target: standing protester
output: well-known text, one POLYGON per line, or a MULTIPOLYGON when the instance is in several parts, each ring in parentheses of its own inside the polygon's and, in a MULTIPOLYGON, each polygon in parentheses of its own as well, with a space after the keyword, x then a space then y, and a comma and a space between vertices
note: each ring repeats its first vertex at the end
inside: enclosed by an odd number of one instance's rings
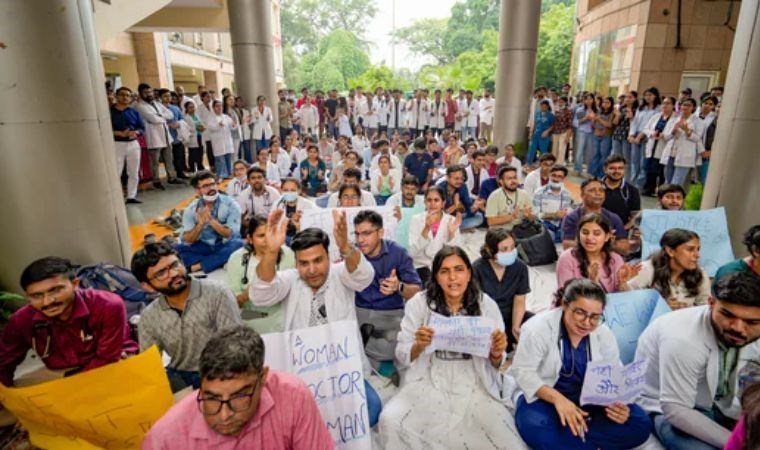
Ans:
POLYGON ((131 90, 126 87, 121 87, 115 92, 116 103, 110 107, 111 122, 113 131, 117 168, 117 176, 120 178, 126 164, 127 174, 127 187, 126 204, 142 203, 136 197, 139 183, 140 147, 137 141, 137 137, 145 132, 145 126, 140 114, 129 106, 131 102, 131 90))
POLYGON ((141 115, 146 125, 145 136, 149 154, 154 187, 163 190, 165 189, 160 180, 159 167, 159 160, 163 159, 168 178, 168 184, 184 184, 176 176, 173 164, 173 160, 170 146, 171 142, 171 137, 169 133, 167 123, 174 120, 174 116, 170 110, 154 99, 153 90, 149 85, 142 83, 138 88, 140 99, 137 103, 136 109, 141 115))
POLYGON ((188 179, 189 177, 185 174, 187 167, 185 152, 185 147, 179 136, 179 131, 181 127, 180 122, 184 120, 183 115, 179 107, 171 103, 172 96, 172 92, 167 89, 159 89, 158 94, 162 105, 172 111, 173 119, 167 123, 171 139, 171 148, 173 165, 175 169, 178 179, 188 179))

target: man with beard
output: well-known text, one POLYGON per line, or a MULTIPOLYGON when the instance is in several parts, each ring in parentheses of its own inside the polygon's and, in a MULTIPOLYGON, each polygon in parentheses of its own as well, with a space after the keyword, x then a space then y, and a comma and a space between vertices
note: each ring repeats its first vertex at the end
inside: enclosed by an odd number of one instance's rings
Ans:
POLYGON ((562 221, 562 242, 565 249, 574 247, 576 244, 576 237, 578 230, 578 223, 583 216, 589 213, 598 213, 605 217, 614 228, 615 240, 612 247, 621 254, 626 255, 630 249, 630 245, 628 239, 628 233, 625 229, 622 221, 618 215, 602 207, 605 200, 605 194, 604 183, 597 178, 592 178, 584 181, 581 185, 581 194, 582 204, 565 216, 562 221))
POLYGON ((248 183, 248 187, 243 190, 237 198, 238 203, 241 209, 243 225, 246 227, 251 218, 255 216, 268 216, 271 211, 279 201, 281 197, 280 193, 274 188, 266 185, 266 171, 260 167, 252 167, 247 170, 248 183))
POLYGON ((625 225, 629 228, 629 223, 635 213, 641 210, 640 194, 637 188, 624 180, 626 159, 623 156, 615 154, 608 157, 604 164, 605 177, 603 179, 605 190, 605 200, 603 204, 604 208, 618 215, 625 225))
POLYGON ((405 175, 402 180, 402 188, 400 192, 392 195, 386 202, 386 206, 395 207, 411 208, 416 207, 424 207, 424 195, 418 195, 419 187, 419 182, 415 176, 411 175, 405 175))
POLYGON ((241 222, 241 210, 236 200, 229 196, 219 194, 217 182, 213 174, 207 171, 200 171, 190 180, 198 198, 186 207, 183 214, 182 225, 181 243, 177 245, 177 250, 184 264, 189 267, 191 272, 203 271, 209 273, 223 266, 234 251, 243 246, 243 242, 240 238, 241 222))
POLYGON ((741 412, 738 401, 740 382, 752 372, 756 375, 760 357, 760 343, 756 342, 760 335, 760 281, 756 276, 746 273, 734 273, 719 280, 714 284, 708 305, 686 308, 663 315, 650 325, 639 337, 635 360, 648 361, 641 403, 653 419, 655 433, 666 448, 697 450, 722 449, 741 412))
POLYGON ((498 170, 498 177, 501 182, 501 188, 492 192, 489 196, 486 203, 486 219, 489 227, 500 227, 511 231, 514 226, 520 223, 525 219, 533 221, 535 217, 532 208, 532 196, 526 192, 518 188, 519 182, 518 180, 517 169, 511 166, 504 166, 498 170))
POLYGON ((143 83, 137 88, 140 98, 135 107, 142 117, 145 123, 145 139, 149 155, 154 188, 165 190, 159 176, 159 161, 163 158, 169 184, 184 184, 176 176, 171 148, 172 139, 169 132, 168 123, 175 120, 173 113, 159 101, 155 101, 153 90, 149 85, 143 83))
POLYGON ((57 257, 45 257, 32 263, 22 272, 20 283, 29 302, 11 316, 0 338, 0 383, 12 387, 15 369, 26 357, 30 348, 35 352, 48 369, 68 375, 116 362, 124 355, 137 353, 138 348, 131 336, 123 300, 117 295, 106 291, 89 289, 79 289, 79 281, 75 276, 75 269, 68 259, 57 257))
POLYGON ((155 344, 172 359, 166 371, 174 392, 190 385, 196 389, 200 386, 199 361, 201 351, 214 333, 227 327, 242 324, 235 296, 229 288, 215 281, 189 278, 178 253, 167 243, 160 242, 149 244, 135 253, 130 264, 132 272, 145 289, 162 294, 141 313, 138 334, 141 352, 155 344))
POLYGON ((474 200, 470 197, 465 180, 465 168, 457 163, 447 166, 445 179, 436 183, 443 189, 446 194, 445 203, 445 213, 455 216, 457 213, 461 213, 463 218, 459 231, 471 230, 479 226, 483 223, 483 214, 479 211, 483 205, 482 199, 477 198, 474 200))

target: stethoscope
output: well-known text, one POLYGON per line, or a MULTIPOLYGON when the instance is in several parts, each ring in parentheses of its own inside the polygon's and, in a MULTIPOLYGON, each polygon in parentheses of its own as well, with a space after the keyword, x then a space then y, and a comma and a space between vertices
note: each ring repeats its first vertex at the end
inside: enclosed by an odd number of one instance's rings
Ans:
MULTIPOLYGON (((560 365, 559 376, 567 378, 573 376, 575 369, 575 353, 572 348, 570 348, 571 358, 571 368, 569 373, 564 373, 562 370, 562 364, 560 365)), ((564 349, 562 332, 560 332, 557 344, 560 352, 560 361, 562 361, 562 357, 564 349)), ((590 362, 592 359, 590 339, 586 344, 586 354, 587 362, 590 362)))
MULTIPOLYGON (((630 195, 627 189, 626 188, 626 182, 624 178, 623 177, 620 188, 621 195, 624 201, 627 203, 630 197, 630 195)), ((606 176, 602 179, 603 183, 606 179, 606 176)), ((606 185, 605 183, 605 187, 606 189, 606 185)))

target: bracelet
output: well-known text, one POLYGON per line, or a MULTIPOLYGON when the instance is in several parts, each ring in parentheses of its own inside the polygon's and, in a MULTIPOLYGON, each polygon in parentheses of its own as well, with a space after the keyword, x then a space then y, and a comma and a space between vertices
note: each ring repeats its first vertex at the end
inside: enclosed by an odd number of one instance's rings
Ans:
POLYGON ((349 250, 346 252, 344 253, 341 249, 340 252, 340 256, 345 259, 347 257, 355 250, 355 248, 354 246, 350 246, 349 250))

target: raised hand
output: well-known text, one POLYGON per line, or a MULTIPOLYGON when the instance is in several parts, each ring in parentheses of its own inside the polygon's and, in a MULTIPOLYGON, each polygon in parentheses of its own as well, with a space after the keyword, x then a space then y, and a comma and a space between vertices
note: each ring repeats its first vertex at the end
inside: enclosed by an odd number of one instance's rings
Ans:
POLYGON ((348 238, 348 230, 346 212, 337 209, 333 209, 332 212, 334 224, 333 234, 336 244, 342 253, 347 253, 350 248, 350 244, 348 238))
POLYGON ((273 210, 269 215, 267 219, 267 233, 270 237, 267 241, 267 246, 266 248, 268 252, 275 253, 279 252, 281 247, 285 244, 286 240, 288 220, 287 218, 283 218, 284 214, 284 210, 278 208, 273 210))
POLYGON ((450 221, 448 227, 448 233, 449 239, 453 238, 453 237, 461 225, 462 223, 462 215, 461 213, 457 213, 454 220, 450 221))
POLYGON ((618 282, 620 286, 626 283, 636 276, 641 270, 642 265, 639 261, 639 263, 632 265, 626 263, 621 266, 618 271, 618 282))

